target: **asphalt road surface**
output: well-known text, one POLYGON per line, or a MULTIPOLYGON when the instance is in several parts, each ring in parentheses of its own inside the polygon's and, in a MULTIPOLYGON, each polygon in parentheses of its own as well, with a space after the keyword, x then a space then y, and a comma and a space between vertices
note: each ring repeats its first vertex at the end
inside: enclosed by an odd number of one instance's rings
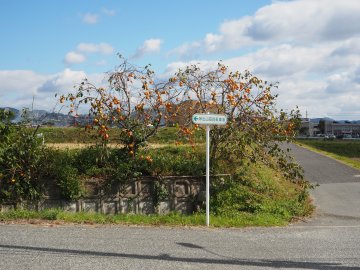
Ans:
POLYGON ((360 254, 359 189, 358 172, 331 160, 294 146, 294 153, 299 161, 304 165, 307 177, 321 184, 313 193, 318 209, 317 214, 311 219, 285 227, 264 228, 226 229, 147 227, 105 226, 82 226, 22 225, 4 224, 0 225, 0 269, 167 269, 312 269, 316 270, 349 269, 360 270, 360 254))
POLYGON ((309 221, 309 225, 360 225, 360 171, 349 167, 335 160, 294 145, 291 145, 292 152, 297 161, 302 165, 305 171, 305 178, 314 183, 320 184, 311 193, 317 207, 315 217, 309 221))

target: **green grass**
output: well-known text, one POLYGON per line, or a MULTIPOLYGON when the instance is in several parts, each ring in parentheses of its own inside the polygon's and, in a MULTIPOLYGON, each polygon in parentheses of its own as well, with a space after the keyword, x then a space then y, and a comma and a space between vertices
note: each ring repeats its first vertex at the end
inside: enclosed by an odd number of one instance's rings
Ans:
MULTIPOLYGON (((76 127, 40 127, 38 132, 43 134, 46 143, 92 143, 96 142, 96 134, 94 133, 85 132, 84 128, 76 127)), ((120 129, 110 129, 109 134, 112 139, 112 142, 117 142, 116 139, 120 133, 120 129)))
MULTIPOLYGON (((26 210, 12 210, 0 213, 0 221, 4 222, 9 221, 25 221, 52 221, 68 223, 85 224, 108 224, 131 225, 171 226, 205 226, 206 219, 204 214, 184 215, 177 213, 172 213, 165 215, 138 215, 130 214, 126 215, 122 214, 114 215, 107 215, 89 212, 78 212, 76 213, 68 212, 56 209, 50 209, 37 212, 26 210)), ((282 217, 266 213, 252 214, 243 212, 240 212, 235 216, 230 217, 210 215, 210 223, 211 227, 235 227, 258 226, 284 226, 289 222, 282 217)))
MULTIPOLYGON (((46 143, 92 143, 96 142, 95 132, 89 133, 84 131, 84 128, 76 127, 40 127, 38 133, 43 133, 46 143)), ((150 143, 165 144, 172 144, 178 141, 185 142, 184 138, 178 135, 178 128, 174 127, 160 127, 156 135, 149 140, 150 143)), ((118 143, 117 139, 120 134, 120 130, 116 128, 112 128, 114 129, 109 129, 110 143, 118 143)), ((205 142, 205 131, 201 130, 197 130, 195 138, 197 142, 205 142)))
POLYGON ((282 220, 289 221, 295 218, 310 215, 314 209, 308 196, 308 190, 295 183, 288 180, 280 173, 266 166, 258 164, 254 164, 248 167, 240 168, 233 176, 233 180, 217 186, 217 191, 212 198, 212 205, 219 215, 223 215, 227 216, 231 215, 236 216, 239 210, 245 212, 252 214, 258 214, 269 215, 275 217, 281 217, 282 220))
POLYGON ((360 170, 360 141, 351 141, 343 140, 339 141, 339 140, 334 141, 316 140, 302 140, 297 142, 299 145, 319 153, 335 159, 352 167, 360 170))
POLYGON ((149 165, 153 174, 160 175, 193 175, 197 176, 205 174, 205 147, 201 147, 197 146, 194 150, 188 145, 167 145, 160 148, 148 149, 145 155, 148 154, 153 158, 153 162, 149 165))

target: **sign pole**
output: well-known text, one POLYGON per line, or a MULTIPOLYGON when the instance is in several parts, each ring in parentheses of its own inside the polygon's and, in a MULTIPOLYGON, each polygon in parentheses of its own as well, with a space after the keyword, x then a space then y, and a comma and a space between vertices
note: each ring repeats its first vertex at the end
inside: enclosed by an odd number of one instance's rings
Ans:
POLYGON ((206 226, 209 226, 210 222, 209 209, 210 191, 209 193, 210 187, 210 125, 206 125, 206 226))
POLYGON ((210 125, 226 125, 227 121, 227 117, 226 115, 218 114, 212 114, 208 113, 204 114, 197 113, 192 116, 192 121, 194 124, 201 125, 205 125, 206 127, 206 184, 206 188, 205 186, 206 192, 206 226, 209 226, 210 222, 210 214, 209 216, 210 210, 209 206, 210 198, 210 125))

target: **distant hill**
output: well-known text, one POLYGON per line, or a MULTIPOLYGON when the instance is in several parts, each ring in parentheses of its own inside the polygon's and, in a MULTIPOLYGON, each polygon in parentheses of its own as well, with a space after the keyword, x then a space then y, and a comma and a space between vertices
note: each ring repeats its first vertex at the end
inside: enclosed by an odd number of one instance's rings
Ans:
MULTIPOLYGON (((17 123, 25 120, 25 119, 30 122, 30 124, 36 125, 40 124, 41 125, 48 124, 46 125, 62 126, 66 126, 73 125, 74 123, 74 116, 71 116, 67 114, 59 113, 51 113, 44 110, 37 110, 29 111, 25 117, 22 115, 22 111, 19 110, 11 107, 2 107, 1 109, 7 109, 13 112, 15 116, 15 118, 11 121, 17 123)), ((77 122, 84 122, 86 117, 84 116, 80 116, 77 120, 77 122)))
POLYGON ((19 114, 20 111, 14 108, 8 107, 0 107, 0 109, 6 109, 13 112, 15 115, 19 114))
POLYGON ((309 120, 313 123, 317 124, 321 121, 319 120, 325 120, 327 122, 333 122, 343 124, 360 124, 360 120, 335 120, 331 118, 327 117, 323 117, 325 118, 312 118, 309 120))
POLYGON ((325 120, 327 122, 331 122, 335 121, 334 119, 326 117, 322 118, 312 118, 309 120, 313 123, 319 123, 321 119, 322 120, 325 120))

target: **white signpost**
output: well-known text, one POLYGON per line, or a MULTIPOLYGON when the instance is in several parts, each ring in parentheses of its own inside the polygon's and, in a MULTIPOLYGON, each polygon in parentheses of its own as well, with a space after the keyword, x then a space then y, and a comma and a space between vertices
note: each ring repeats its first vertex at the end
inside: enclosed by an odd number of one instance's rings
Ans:
POLYGON ((226 115, 214 114, 206 113, 208 114, 195 114, 192 116, 192 120, 194 124, 202 125, 206 125, 206 225, 209 226, 210 222, 209 210, 210 190, 210 125, 226 125, 227 121, 227 117, 226 115))

